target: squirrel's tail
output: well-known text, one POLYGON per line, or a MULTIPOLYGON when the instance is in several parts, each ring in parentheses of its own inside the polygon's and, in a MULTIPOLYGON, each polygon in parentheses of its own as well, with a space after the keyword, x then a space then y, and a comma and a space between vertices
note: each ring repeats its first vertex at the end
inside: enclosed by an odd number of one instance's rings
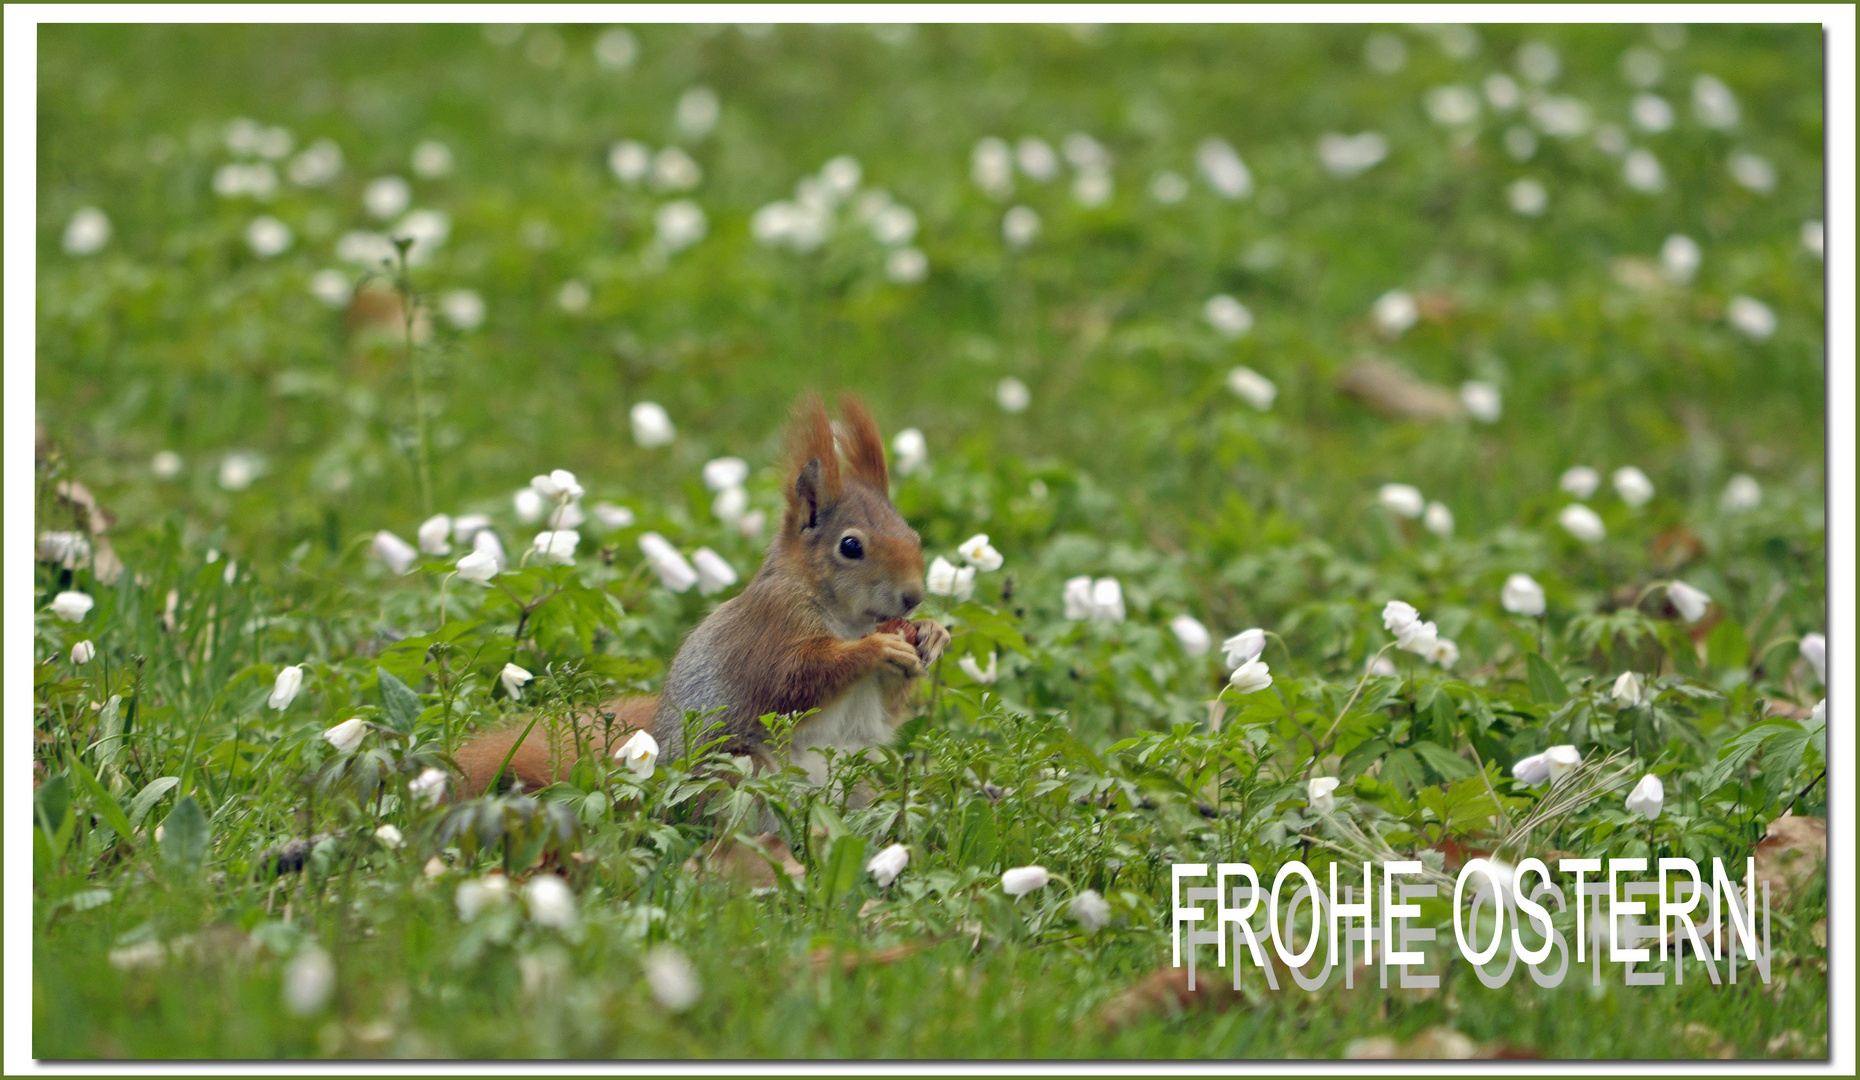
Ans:
MULTIPOLYGON (((576 742, 566 730, 545 730, 540 723, 524 734, 527 722, 478 735, 459 747, 454 758, 464 773, 463 793, 469 798, 482 795, 508 754, 509 761, 497 786, 504 790, 519 780, 525 790, 533 791, 565 778, 578 758, 576 742), (511 749, 520 737, 524 740, 512 754, 511 749)), ((649 729, 657 706, 657 696, 639 696, 608 701, 599 710, 616 714, 610 733, 616 742, 624 741, 634 730, 649 729)), ((579 719, 581 741, 593 754, 606 752, 607 725, 590 718, 579 719)))

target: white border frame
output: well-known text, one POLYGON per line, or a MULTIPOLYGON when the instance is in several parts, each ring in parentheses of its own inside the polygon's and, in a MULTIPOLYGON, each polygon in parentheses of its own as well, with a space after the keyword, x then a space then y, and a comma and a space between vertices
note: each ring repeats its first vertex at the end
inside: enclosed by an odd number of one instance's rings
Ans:
MULTIPOLYGON (((1826 227, 1828 568, 1829 640, 1835 644, 1829 686, 1829 759, 1847 765, 1830 776, 1830 1063, 1737 1062, 1736 1072, 1854 1075, 1856 1068, 1854 901, 1855 756, 1850 743, 1855 632, 1855 9, 1848 5, 1407 5, 1066 5, 573 5, 293 5, 259 6, 98 4, 62 6, 23 4, 4 8, 5 113, 4 538, 1 685, 10 718, 31 715, 32 610, 20 599, 32 594, 35 377, 37 26, 43 22, 286 22, 732 22, 1052 22, 1055 15, 1119 22, 1380 22, 1438 20, 1482 23, 1659 22, 1684 14, 1690 22, 1820 22, 1826 32, 1826 227)), ((5 944, 5 1070, 8 1074, 251 1073, 252 1062, 84 1062, 45 1066, 31 1058, 32 853, 19 823, 31 821, 31 787, 25 780, 30 747, 9 722, 5 739, 6 775, 19 778, 5 788, 5 944)), ((629 1071, 806 1074, 871 1070, 871 1062, 562 1063, 551 1071, 581 1073, 629 1071)), ((1253 1062, 987 1062, 977 1068, 1041 1074, 1120 1074, 1138 1070, 1186 1073, 1261 1071, 1253 1062)), ((1327 1074, 1395 1073, 1438 1074, 1441 1064, 1429 1062, 1274 1062, 1269 1069, 1327 1074)), ((491 1074, 512 1072, 509 1062, 448 1062, 399 1066, 369 1062, 367 1070, 425 1074, 491 1074)), ((1614 1071, 1626 1062, 1506 1062, 1505 1072, 1547 1075, 1614 1071)), ((356 1070, 331 1062, 266 1062, 264 1071, 302 1075, 356 1070)), ((1691 1076, 1707 1065, 1692 1061, 1630 1063, 1635 1073, 1691 1076)), ((886 1062, 889 1073, 948 1073, 956 1062, 886 1062)))

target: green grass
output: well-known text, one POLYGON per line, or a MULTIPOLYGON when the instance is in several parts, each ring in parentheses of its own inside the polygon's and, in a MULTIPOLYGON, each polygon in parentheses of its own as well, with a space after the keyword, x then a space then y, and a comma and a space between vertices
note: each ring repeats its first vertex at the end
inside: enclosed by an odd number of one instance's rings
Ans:
POLYGON ((1372 70, 1363 28, 921 28, 894 44, 863 28, 640 28, 632 67, 597 65, 594 28, 531 28, 502 46, 479 28, 41 27, 37 410, 51 449, 39 466, 39 529, 72 529, 55 485, 78 480, 113 514, 119 580, 41 562, 37 578, 34 1056, 1338 1056, 1353 1040, 1441 1028, 1553 1057, 1686 1057, 1716 1046, 1678 1033, 1698 1023, 1742 1056, 1823 1052, 1827 1003, 1819 885, 1776 910, 1777 983, 1628 989, 1608 967, 1604 986, 1483 988, 1454 962, 1438 995, 1294 990, 1108 1030, 1098 1009, 1167 960, 1170 862, 1324 860, 1338 825, 1307 807, 1306 777, 1339 776, 1338 813, 1396 850, 1490 846, 1544 794, 1510 779, 1514 761, 1564 741, 1633 771, 1515 851, 1742 859, 1781 812, 1825 814, 1819 683, 1797 643, 1825 625, 1823 265, 1799 237, 1822 214, 1822 41, 1814 27, 1691 27, 1677 43, 1640 27, 1481 27, 1477 52, 1455 59, 1428 31, 1396 27, 1406 65, 1372 70), (1007 559, 966 604, 931 598, 956 635, 936 696, 884 760, 847 767, 883 794, 865 809, 788 776, 752 779, 728 797, 698 762, 664 762, 649 782, 595 768, 528 797, 425 809, 406 786, 472 731, 535 715, 544 723, 654 679, 716 597, 668 593, 639 560, 641 532, 719 551, 746 579, 763 546, 715 517, 700 467, 723 453, 747 459, 751 505, 779 511, 780 425, 797 392, 860 390, 886 430, 922 429, 931 464, 893 487, 929 558, 984 530, 1007 559), (456 288, 482 296, 484 325, 464 331, 436 313, 411 362, 396 333, 358 330, 309 291, 347 232, 384 227, 363 211, 364 184, 388 173, 412 178, 412 206, 448 213, 451 234, 409 279, 430 314, 456 288), (625 529, 586 527, 576 567, 509 574, 497 591, 446 578, 454 555, 397 578, 368 553, 377 529, 410 538, 429 512, 488 512, 514 560, 530 542, 510 493, 555 467, 637 516, 625 529), (1594 131, 1507 152, 1520 110, 1450 129, 1429 120, 1426 92, 1508 70, 1524 41, 1554 45, 1564 93, 1661 160, 1665 190, 1636 193, 1594 131), (757 243, 751 217, 841 153, 915 214, 928 277, 898 285, 870 231, 850 222, 807 255, 757 243), (1110 150, 1115 195, 1090 209, 1072 197, 1073 167, 993 200, 969 176, 977 140, 1084 131, 1110 150), (268 203, 213 194, 235 116, 340 144, 345 168, 327 187, 280 185, 268 203), (750 791, 777 809, 806 875, 761 896, 686 872, 693 851, 751 811, 750 791), (1477 378, 1502 389, 1500 420, 1391 421, 1337 390, 1342 373, 1375 357, 1449 390, 1477 378), (539 853, 571 878, 580 918, 569 934, 504 908, 461 922, 457 886, 501 863, 523 872, 539 853), (1168 623, 1185 612, 1223 636, 1264 626, 1275 685, 1207 721, 1226 669, 1183 651, 1168 623), (1394 650, 1396 675, 1360 679, 1391 598, 1413 602, 1462 652, 1449 670, 1394 650), (616 180, 607 153, 622 138, 686 146, 704 179, 679 195, 616 180), (1560 474, 1578 463, 1600 468, 1604 541, 1583 545, 1558 526, 1560 474), (1621 58, 1632 47, 1658 55, 1672 131, 1637 130, 1621 58), (649 949, 669 943, 691 959, 703 988, 689 1012, 664 1010, 642 976, 649 949), (1255 182, 1245 199, 1220 198, 1196 171, 1196 146, 1213 134, 1237 147, 1255 182), (1066 621, 1061 588, 1081 573, 1122 582, 1124 622, 1066 621), (335 959, 334 994, 300 1016, 279 989, 312 941, 335 959), (1382 132, 1388 158, 1349 179, 1323 170, 1319 135, 1382 132), (703 206, 706 237, 669 257, 654 251, 654 213, 678 197, 703 206), (1413 483, 1456 519, 1445 538, 1376 505, 1383 483, 1413 483), (263 851, 323 831, 339 835, 278 884, 254 875, 263 851), (1704 73, 1731 87, 1742 117, 1729 131, 1696 120, 1691 86, 1704 73), (702 83, 723 103, 714 132, 680 137, 672 119, 681 93, 702 83), (814 973, 815 949, 923 946, 897 963, 814 973), (110 242, 88 257, 62 250, 67 221, 84 205, 109 215, 110 242), (1544 620, 1507 615, 1498 594, 1509 574, 1530 573, 1549 597, 1544 620), (1398 287, 1419 296, 1424 318, 1403 334, 1379 333, 1371 306, 1398 287), (1666 809, 1651 828, 1621 806, 1627 784, 1649 770, 1666 782, 1666 809), (636 446, 628 409, 659 401, 679 431, 667 448, 636 446), (1704 251, 1689 284, 1660 278, 1661 243, 1682 232, 1704 251), (865 855, 898 840, 913 860, 888 890, 858 871, 865 855), (1202 317, 1211 295, 1240 298, 1256 324, 1228 340, 1202 317), (1752 341, 1726 319, 1736 295, 1770 307, 1776 332, 1752 341), (290 250, 261 259, 244 238, 261 212, 290 226, 290 250), (1010 902, 998 873, 1034 861, 1056 874, 1046 890, 1010 902), (1659 586, 1678 577, 1712 596, 1711 613, 1688 625, 1659 586), (1110 899, 1111 925, 1084 934, 1065 906, 1088 887, 1110 899), (449 176, 413 178, 408 155, 425 138, 451 148, 449 176), (383 725, 349 756, 319 736, 358 714, 383 725), (1775 189, 1747 191, 1727 169, 1737 151, 1769 161, 1775 189), (1267 412, 1227 389, 1238 364, 1277 384, 1267 412), (1625 464, 1652 478, 1654 498, 1630 508, 1607 482, 1625 464), (308 680, 289 709, 265 707, 277 670, 302 662, 308 680), (1018 252, 1001 235, 1009 205, 1037 211, 1040 235, 1018 252), (256 454, 263 471, 239 491, 218 482, 227 454, 256 454), (1741 472, 1762 485, 1755 509, 1726 511, 1720 493, 1741 472), (1649 703, 1623 708, 1608 689, 1625 670, 1651 681, 1649 703), (1506 192, 1523 178, 1548 190, 1541 216, 1514 213, 1506 192), (978 687, 953 661, 1000 651, 1000 682, 978 687), (45 610, 68 587, 98 601, 76 626, 45 610), (517 705, 496 687, 510 659, 538 674, 517 705), (1008 375, 1032 391, 1018 415, 994 403, 1008 375), (1159 171, 1188 179, 1179 203, 1150 196, 1159 171), (120 963, 152 941, 171 945, 158 969, 120 963), (406 834, 398 851, 368 838, 384 822, 406 834), (587 287, 584 311, 557 302, 568 281, 587 287), (431 495, 418 478, 423 397, 431 495), (153 474, 157 451, 181 455, 177 477, 153 474))

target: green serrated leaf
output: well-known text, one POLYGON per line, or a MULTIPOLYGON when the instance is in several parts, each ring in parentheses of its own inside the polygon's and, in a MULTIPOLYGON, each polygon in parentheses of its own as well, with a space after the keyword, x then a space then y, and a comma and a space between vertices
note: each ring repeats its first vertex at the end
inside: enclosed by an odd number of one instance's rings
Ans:
POLYGON ((377 667, 378 683, 384 717, 395 730, 404 733, 411 732, 418 717, 424 707, 419 695, 404 682, 385 669, 377 667))
POLYGON ((1566 685, 1553 666, 1538 653, 1526 653, 1527 665, 1527 681, 1534 701, 1559 706, 1568 700, 1570 696, 1566 685))

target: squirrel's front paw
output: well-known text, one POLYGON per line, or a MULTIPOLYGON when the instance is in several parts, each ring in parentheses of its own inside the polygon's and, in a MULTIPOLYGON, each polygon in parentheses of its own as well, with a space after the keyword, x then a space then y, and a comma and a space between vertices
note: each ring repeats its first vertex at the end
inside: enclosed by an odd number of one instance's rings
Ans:
POLYGON ((949 631, 934 619, 925 618, 914 622, 917 632, 916 650, 922 664, 926 668, 934 664, 944 652, 951 639, 949 631))
POLYGON ((897 634, 874 634, 873 638, 879 643, 879 651, 882 661, 893 673, 905 678, 913 678, 922 674, 923 666, 919 654, 919 646, 913 646, 897 634))

